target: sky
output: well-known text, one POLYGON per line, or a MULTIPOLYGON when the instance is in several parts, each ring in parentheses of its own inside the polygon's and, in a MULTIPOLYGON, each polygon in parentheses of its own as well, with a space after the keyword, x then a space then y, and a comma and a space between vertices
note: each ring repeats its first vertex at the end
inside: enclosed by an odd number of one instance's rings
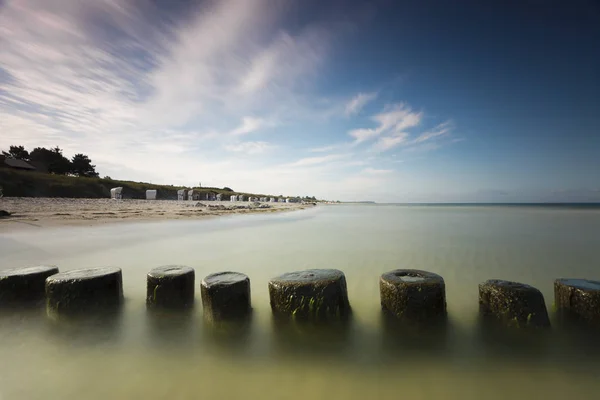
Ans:
POLYGON ((11 145, 61 147, 67 157, 81 152, 90 156, 101 176, 154 183, 230 187, 237 191, 316 197, 329 200, 395 202, 507 202, 600 201, 600 2, 589 0, 458 1, 226 0, 215 1, 151 0, 0 0, 0 148, 6 150, 11 145))

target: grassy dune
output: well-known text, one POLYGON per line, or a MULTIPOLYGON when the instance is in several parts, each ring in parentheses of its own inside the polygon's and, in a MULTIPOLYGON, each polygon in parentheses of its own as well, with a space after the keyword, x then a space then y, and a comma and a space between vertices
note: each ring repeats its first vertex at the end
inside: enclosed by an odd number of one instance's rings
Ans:
MULTIPOLYGON (((52 197, 75 198, 110 198, 110 189, 116 187, 123 187, 127 198, 144 199, 146 189, 157 189, 163 199, 177 199, 177 190, 184 188, 180 186, 165 185, 97 178, 74 177, 16 170, 4 168, 0 168, 0 185, 3 190, 3 195, 7 197, 52 197)), ((216 188, 193 188, 205 192, 223 193, 225 201, 230 195, 241 194, 258 197, 269 195, 246 193, 239 193, 216 188)))

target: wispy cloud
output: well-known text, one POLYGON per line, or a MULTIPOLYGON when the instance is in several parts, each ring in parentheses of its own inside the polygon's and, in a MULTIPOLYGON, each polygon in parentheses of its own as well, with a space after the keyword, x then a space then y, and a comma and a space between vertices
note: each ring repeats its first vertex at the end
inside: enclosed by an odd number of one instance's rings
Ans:
POLYGON ((367 174, 380 175, 386 175, 394 172, 394 170, 388 169, 379 169, 371 168, 367 168, 362 171, 362 172, 367 174))
POLYGON ((411 142, 415 144, 425 142, 430 140, 435 139, 448 134, 452 129, 452 121, 447 121, 441 124, 440 124, 431 130, 422 133, 418 136, 411 142))
POLYGON ((377 98, 378 94, 377 92, 372 92, 368 93, 359 93, 352 98, 345 106, 345 113, 348 117, 356 114, 360 112, 363 108, 366 105, 377 98))
POLYGON ((408 133, 403 132, 399 132, 389 136, 382 137, 372 146, 372 150, 380 152, 386 151, 391 149, 397 146, 407 142, 408 137, 408 133))
POLYGON ((231 152, 243 153, 252 155, 257 154, 261 154, 266 152, 274 148, 275 146, 263 141, 249 141, 247 142, 232 143, 224 146, 225 149, 231 152))
POLYGON ((338 148, 340 146, 338 145, 331 145, 327 146, 319 147, 309 149, 310 152, 318 153, 325 152, 329 152, 338 148))
POLYGON ((353 155, 351 154, 330 154, 330 155, 318 157, 313 157, 303 158, 296 161, 292 163, 286 165, 292 167, 309 166, 322 164, 350 157, 353 155))
POLYGON ((250 117, 244 117, 241 124, 230 132, 234 136, 240 135, 244 135, 258 130, 263 127, 267 125, 267 123, 264 119, 260 118, 250 117))
POLYGON ((378 124, 375 128, 362 128, 349 131, 348 134, 355 139, 353 143, 359 144, 384 134, 394 134, 394 140, 386 140, 382 143, 400 143, 399 137, 401 132, 406 129, 414 127, 419 125, 423 116, 423 112, 414 112, 409 106, 404 103, 400 103, 386 106, 383 111, 372 116, 371 119, 378 124))

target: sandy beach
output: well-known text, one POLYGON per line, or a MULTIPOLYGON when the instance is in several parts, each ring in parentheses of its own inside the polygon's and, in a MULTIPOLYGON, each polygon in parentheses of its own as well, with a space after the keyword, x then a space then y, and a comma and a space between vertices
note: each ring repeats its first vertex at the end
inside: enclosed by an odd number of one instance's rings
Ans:
POLYGON ((210 218, 225 215, 255 213, 265 213, 298 210, 314 206, 310 204, 286 203, 259 203, 220 201, 128 200, 96 199, 52 198, 14 198, 0 198, 0 209, 12 213, 9 217, 0 218, 0 232, 18 229, 36 228, 62 226, 89 226, 110 223, 136 221, 149 221, 210 218))

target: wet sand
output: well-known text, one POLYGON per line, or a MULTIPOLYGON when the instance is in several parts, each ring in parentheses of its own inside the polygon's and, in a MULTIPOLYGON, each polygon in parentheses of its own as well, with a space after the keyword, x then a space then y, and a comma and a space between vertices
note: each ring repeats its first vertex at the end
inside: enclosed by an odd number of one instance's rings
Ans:
POLYGON ((110 223, 189 219, 198 219, 215 217, 225 215, 256 213, 266 213, 298 210, 314 206, 310 204, 286 203, 262 203, 219 201, 185 201, 163 200, 123 200, 101 199, 45 198, 14 198, 0 198, 0 209, 10 212, 12 216, 0 218, 0 232, 5 232, 20 229, 63 226, 92 226, 110 223))

